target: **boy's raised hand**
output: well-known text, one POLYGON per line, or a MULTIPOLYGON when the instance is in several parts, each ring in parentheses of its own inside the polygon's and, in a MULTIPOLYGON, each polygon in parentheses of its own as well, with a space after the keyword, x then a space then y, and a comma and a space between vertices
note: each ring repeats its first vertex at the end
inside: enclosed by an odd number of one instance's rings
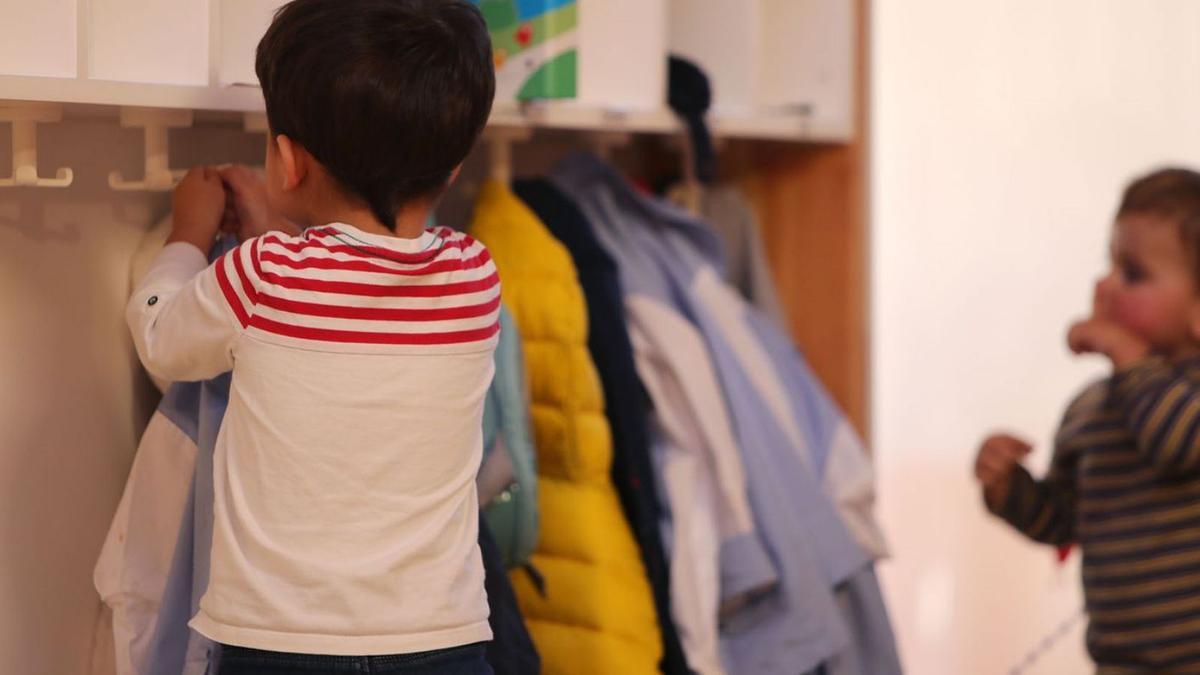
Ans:
POLYGON ((173 206, 172 231, 167 242, 184 242, 192 244, 206 254, 210 251, 221 226, 226 204, 226 194, 220 176, 216 170, 210 167, 195 167, 189 171, 175 188, 172 199, 173 206))
POLYGON ((232 165, 221 169, 220 176, 230 193, 233 217, 236 221, 236 230, 238 237, 242 241, 274 231, 281 231, 291 234, 299 234, 299 228, 281 216, 272 212, 269 206, 265 181, 255 170, 243 165, 232 165))
POLYGON ((1000 508, 1008 498, 1010 478, 1015 468, 1031 451, 1031 446, 1023 440, 1007 434, 996 434, 989 437, 982 443, 975 462, 975 475, 984 488, 985 500, 994 508, 1000 508))

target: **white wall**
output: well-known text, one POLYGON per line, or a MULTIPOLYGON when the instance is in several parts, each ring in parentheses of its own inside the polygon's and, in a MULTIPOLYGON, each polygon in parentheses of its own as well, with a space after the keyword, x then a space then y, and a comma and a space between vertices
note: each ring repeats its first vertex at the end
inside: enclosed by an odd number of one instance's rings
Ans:
MULTIPOLYGON (((896 552, 883 573, 908 670, 921 675, 1007 673, 1026 651, 1081 605, 1077 567, 1056 571, 1052 551, 1024 542, 984 515, 970 472, 974 451, 984 433, 999 427, 1022 432, 1040 445, 1030 464, 1039 472, 1047 465, 1049 440, 1067 399, 1090 378, 1104 372, 1103 363, 1069 357, 1063 339, 1068 321, 1088 309, 1091 280, 1103 270, 1109 220, 1121 187, 1129 176, 1166 162, 1200 163, 1200 4, 1190 0, 1053 0, 876 0, 873 4, 873 311, 874 436, 881 477, 881 512, 896 552)), ((1063 675, 1090 672, 1079 625, 1030 672, 1063 675)))
MULTIPOLYGON (((141 142, 137 131, 118 129, 115 119, 71 121, 39 128, 42 175, 51 175, 56 166, 73 166, 77 184, 66 190, 0 188, 0 543, 0 672, 28 675, 73 675, 89 673, 100 605, 91 581, 92 569, 124 483, 140 432, 155 402, 134 355, 123 320, 123 305, 128 293, 129 261, 145 230, 167 211, 166 194, 114 193, 105 184, 108 169, 122 169, 130 179, 140 175, 141 142)), ((262 138, 224 130, 190 130, 174 134, 176 163, 250 161, 262 154, 262 138)), ((11 175, 8 125, 0 125, 0 175, 11 175)), ((111 669, 111 656, 101 657, 100 673, 111 669)))

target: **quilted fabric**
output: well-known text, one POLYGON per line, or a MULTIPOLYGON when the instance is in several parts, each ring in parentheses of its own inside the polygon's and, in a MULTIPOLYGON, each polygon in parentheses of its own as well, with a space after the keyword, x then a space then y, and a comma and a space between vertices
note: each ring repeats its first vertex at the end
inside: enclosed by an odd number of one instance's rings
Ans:
POLYGON ((610 477, 612 458, 611 435, 604 413, 601 383, 587 348, 588 328, 585 301, 570 254, 507 187, 490 181, 480 191, 471 232, 486 245, 501 275, 503 300, 515 316, 523 341, 532 397, 531 414, 538 465, 541 535, 531 561, 544 580, 544 596, 524 570, 513 571, 512 578, 519 602, 547 674, 594 675, 655 673, 662 655, 662 645, 651 592, 636 544, 623 514, 610 477))

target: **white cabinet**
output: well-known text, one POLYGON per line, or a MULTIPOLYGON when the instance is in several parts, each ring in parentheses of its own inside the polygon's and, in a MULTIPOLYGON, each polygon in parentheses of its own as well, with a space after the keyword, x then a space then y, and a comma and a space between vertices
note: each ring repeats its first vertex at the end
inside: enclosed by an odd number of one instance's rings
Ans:
POLYGON ((208 86, 210 77, 209 38, 210 10, 209 0, 88 0, 88 77, 92 79, 159 84, 208 86))
POLYGON ((669 41, 671 50, 697 63, 708 73, 714 92, 714 112, 737 116, 805 110, 812 120, 828 127, 853 128, 855 20, 853 3, 849 0, 670 0, 669 41))
POLYGON ((579 26, 578 99, 581 104, 620 110, 650 110, 662 108, 666 101, 667 46, 666 37, 667 6, 665 0, 580 0, 579 26))
POLYGON ((220 0, 218 38, 220 45, 218 75, 218 83, 224 85, 235 84, 258 85, 255 67, 256 48, 278 8, 282 5, 284 0, 220 0))
POLYGON ((3 3, 0 18, 0 73, 7 75, 73 78, 77 73, 77 0, 9 0, 3 3))
POLYGON ((762 103, 767 106, 794 106, 809 107, 815 119, 852 121, 854 108, 855 16, 852 0, 762 0, 766 19, 763 41, 765 55, 760 83, 762 103))

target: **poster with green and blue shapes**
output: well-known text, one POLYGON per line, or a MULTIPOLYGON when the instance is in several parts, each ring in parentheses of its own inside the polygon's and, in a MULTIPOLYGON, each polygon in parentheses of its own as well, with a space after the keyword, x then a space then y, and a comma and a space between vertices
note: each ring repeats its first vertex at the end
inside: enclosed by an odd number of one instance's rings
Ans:
POLYGON ((479 7, 487 23, 492 37, 497 84, 496 101, 571 98, 576 96, 578 45, 578 0, 473 0, 479 7))

